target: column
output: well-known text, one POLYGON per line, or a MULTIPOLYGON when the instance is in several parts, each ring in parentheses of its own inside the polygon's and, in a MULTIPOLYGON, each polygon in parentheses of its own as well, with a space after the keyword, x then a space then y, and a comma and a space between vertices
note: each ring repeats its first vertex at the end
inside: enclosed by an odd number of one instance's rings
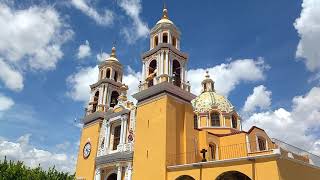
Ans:
POLYGON ((100 168, 96 168, 95 172, 95 176, 94 180, 101 180, 101 175, 100 168))
POLYGON ((105 144, 105 148, 107 154, 109 150, 110 135, 110 123, 107 123, 106 125, 106 129, 105 144))
POLYGON ((121 180, 122 179, 121 175, 122 177, 122 168, 119 164, 117 167, 118 168, 117 173, 117 180, 121 180))
POLYGON ((167 52, 166 55, 166 59, 168 62, 168 75, 171 76, 172 76, 172 72, 171 61, 169 58, 169 52, 167 52))
POLYGON ((120 140, 120 144, 123 144, 123 139, 124 127, 123 129, 124 125, 124 121, 122 116, 121 119, 121 127, 120 140))

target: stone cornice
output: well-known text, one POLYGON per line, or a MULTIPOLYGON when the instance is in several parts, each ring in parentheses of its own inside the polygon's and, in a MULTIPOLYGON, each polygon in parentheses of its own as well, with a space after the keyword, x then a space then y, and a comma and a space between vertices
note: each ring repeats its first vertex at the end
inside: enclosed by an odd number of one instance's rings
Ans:
POLYGON ((106 78, 104 79, 102 79, 97 82, 97 83, 90 85, 91 90, 92 89, 104 83, 108 83, 113 85, 119 87, 123 84, 119 82, 116 82, 113 80, 106 78))
POLYGON ((162 82, 137 93, 133 95, 134 98, 138 100, 138 104, 139 104, 158 95, 163 93, 172 95, 173 96, 177 98, 185 101, 191 103, 189 102, 197 96, 176 86, 170 83, 166 82, 162 82))
POLYGON ((142 54, 142 59, 144 59, 152 55, 158 51, 163 48, 167 48, 171 50, 172 52, 181 57, 187 60, 188 58, 188 54, 187 54, 176 49, 175 47, 168 43, 160 43, 159 45, 152 49, 142 54))
POLYGON ((133 152, 116 152, 118 153, 114 153, 102 156, 96 157, 95 161, 97 166, 100 165, 112 163, 119 162, 128 161, 132 161, 133 159, 133 152))

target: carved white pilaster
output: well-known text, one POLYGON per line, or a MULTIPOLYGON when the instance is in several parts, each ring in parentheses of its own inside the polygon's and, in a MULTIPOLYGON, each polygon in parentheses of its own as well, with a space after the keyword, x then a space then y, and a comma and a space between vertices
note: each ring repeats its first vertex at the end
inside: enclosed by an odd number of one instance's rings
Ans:
POLYGON ((124 119, 125 118, 121 117, 121 129, 120 138, 120 142, 121 146, 123 144, 123 140, 124 126, 124 119))
POLYGON ((109 121, 106 125, 106 129, 105 144, 105 150, 107 154, 109 150, 110 133, 111 135, 110 130, 110 125, 109 121))
POLYGON ((131 180, 132 178, 132 163, 130 162, 127 163, 125 179, 126 180, 131 180))
POLYGON ((121 180, 122 179, 121 175, 122 177, 122 169, 121 165, 118 165, 117 168, 117 180, 121 180))
POLYGON ((97 167, 95 171, 95 176, 94 180, 101 180, 101 175, 100 168, 97 167))

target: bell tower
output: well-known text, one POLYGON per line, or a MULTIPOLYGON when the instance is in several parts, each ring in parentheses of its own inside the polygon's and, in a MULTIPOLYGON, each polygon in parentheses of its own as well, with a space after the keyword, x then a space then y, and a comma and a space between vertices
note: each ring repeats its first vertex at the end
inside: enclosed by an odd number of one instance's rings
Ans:
POLYGON ((95 167, 95 160, 97 155, 99 138, 102 123, 106 115, 112 113, 114 107, 119 103, 120 104, 127 100, 125 95, 127 88, 122 82, 123 72, 123 68, 116 55, 116 48, 112 47, 111 55, 106 59, 100 63, 99 68, 98 81, 90 86, 91 91, 90 94, 90 98, 83 121, 83 126, 81 134, 80 145, 77 161, 76 171, 76 175, 77 179, 94 179, 95 167))
POLYGON ((179 30, 172 21, 168 18, 168 9, 164 7, 161 18, 151 30, 150 35, 150 49, 142 55, 142 81, 139 86, 140 91, 132 96, 138 101, 136 115, 136 129, 133 162, 134 171, 133 174, 133 180, 148 179, 166 179, 167 167, 174 156, 182 152, 187 152, 195 146, 194 142, 185 137, 190 137, 191 132, 184 129, 193 129, 193 110, 190 101, 196 96, 189 92, 190 88, 189 84, 186 79, 188 55, 180 50, 180 38, 181 34, 179 30))
POLYGON ((165 6, 163 9, 162 17, 151 30, 150 35, 150 50, 142 55, 142 81, 140 85, 140 90, 144 90, 154 85, 158 84, 162 82, 167 82, 171 83, 180 88, 186 91, 190 91, 190 87, 189 82, 186 81, 186 71, 187 67, 188 55, 180 51, 180 39, 181 33, 174 23, 169 19, 168 15, 168 11, 165 6))

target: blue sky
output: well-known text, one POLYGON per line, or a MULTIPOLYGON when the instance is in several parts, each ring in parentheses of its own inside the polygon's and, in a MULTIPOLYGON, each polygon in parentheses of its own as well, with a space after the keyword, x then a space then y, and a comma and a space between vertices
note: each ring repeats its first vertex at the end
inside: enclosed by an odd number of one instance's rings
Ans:
MULTIPOLYGON (((123 0, 116 0, 26 1, 13 2, 4 0, 0 4, 0 158, 7 154, 2 149, 8 149, 17 143, 26 154, 38 153, 31 149, 44 150, 47 156, 52 155, 57 158, 41 158, 33 159, 24 155, 15 158, 27 161, 30 165, 39 162, 49 166, 58 160, 60 169, 70 171, 75 164, 68 161, 75 161, 80 133, 78 121, 83 115, 88 96, 88 85, 97 79, 98 54, 109 54, 114 41, 116 42, 117 54, 126 71, 125 83, 129 85, 130 93, 136 92, 141 68, 140 54, 149 49, 148 30, 152 28, 161 16, 163 1, 123 0)), ((190 1, 166 1, 170 19, 182 30, 181 50, 189 54, 189 77, 194 93, 198 93, 201 79, 207 69, 216 82, 216 90, 227 96, 244 119, 244 129, 254 124, 265 128, 274 137, 282 139, 316 153, 320 151, 320 120, 315 118, 320 112, 320 89, 319 85, 320 71, 320 27, 320 3, 315 0, 294 1, 290 0, 278 0, 260 1, 252 0, 236 1, 228 0, 223 1, 209 0, 200 2, 190 1)))

